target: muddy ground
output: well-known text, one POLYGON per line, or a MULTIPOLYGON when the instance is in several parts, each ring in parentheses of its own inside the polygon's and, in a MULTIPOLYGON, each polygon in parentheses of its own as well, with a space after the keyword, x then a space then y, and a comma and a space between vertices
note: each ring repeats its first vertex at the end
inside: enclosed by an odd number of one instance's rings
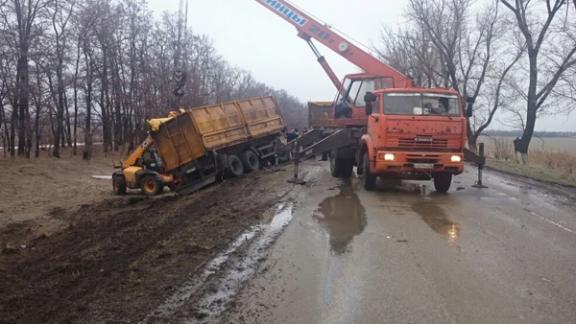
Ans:
MULTIPOLYGON (((158 198, 150 199, 134 194, 119 198, 111 195, 108 181, 91 179, 91 175, 109 169, 102 164, 98 166, 84 166, 82 170, 71 171, 73 177, 81 174, 87 190, 74 186, 67 187, 70 192, 61 199, 62 183, 54 179, 59 177, 47 169, 39 175, 47 179, 41 186, 43 194, 34 203, 42 206, 29 217, 16 213, 8 220, 5 215, 17 210, 28 211, 31 207, 26 198, 6 203, 6 192, 11 191, 20 196, 23 185, 18 179, 31 179, 22 174, 3 181, 2 215, 4 223, 0 230, 0 292, 0 323, 40 323, 132 322, 142 320, 151 310, 156 308, 185 280, 200 270, 203 265, 246 229, 260 222, 263 215, 280 201, 287 201, 293 186, 285 182, 291 170, 284 167, 268 169, 241 179, 230 180, 188 196, 178 196, 168 193, 158 198), (46 230, 39 230, 53 222, 59 225, 46 230), (49 192, 56 192, 51 202, 49 192), (43 207, 44 199, 49 202, 43 207)), ((38 170, 37 166, 24 166, 22 170, 38 170)))
POLYGON ((27 159, 13 159, 0 157, 0 168, 2 172, 0 179, 0 229, 16 223, 16 227, 21 227, 22 223, 33 225, 34 232, 41 233, 46 235, 64 228, 68 225, 65 219, 60 219, 56 216, 65 210, 100 201, 109 196, 111 188, 110 181, 98 180, 92 176, 110 176, 114 170, 113 165, 125 155, 121 153, 105 154, 98 152, 90 162, 83 161, 80 156, 74 156, 68 151, 64 151, 62 160, 51 158, 48 151, 43 151, 39 158, 27 159))
MULTIPOLYGON (((380 182, 376 191, 366 192, 356 176, 347 181, 332 178, 325 162, 308 161, 302 165, 301 174, 308 182, 305 186, 293 186, 286 181, 292 174, 291 166, 277 167, 215 185, 191 195, 177 196, 169 192, 152 200, 135 193, 119 198, 110 194, 110 180, 94 180, 91 175, 111 173, 109 164, 56 161, 54 166, 31 165, 23 170, 62 170, 57 172, 29 172, 21 183, 18 176, 3 178, 1 187, 14 189, 2 192, 2 208, 11 217, 0 226, 0 323, 353 323, 571 323, 575 317, 576 221, 574 190, 544 184, 487 170, 485 176, 486 189, 473 188, 477 173, 471 167, 455 179, 449 194, 434 194, 431 182, 380 182), (19 204, 38 204, 31 215, 21 212, 29 208, 19 204), (68 192, 58 187, 68 183, 68 192)), ((3 164, 8 168, 20 173, 18 164, 3 164)))

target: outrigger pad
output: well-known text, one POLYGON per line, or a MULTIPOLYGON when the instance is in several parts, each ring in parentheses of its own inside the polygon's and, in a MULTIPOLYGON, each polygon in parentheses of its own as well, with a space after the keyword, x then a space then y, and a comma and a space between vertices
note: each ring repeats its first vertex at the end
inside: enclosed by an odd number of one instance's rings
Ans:
POLYGON ((300 185, 305 185, 306 183, 306 181, 302 179, 298 178, 293 178, 286 181, 289 183, 300 185))

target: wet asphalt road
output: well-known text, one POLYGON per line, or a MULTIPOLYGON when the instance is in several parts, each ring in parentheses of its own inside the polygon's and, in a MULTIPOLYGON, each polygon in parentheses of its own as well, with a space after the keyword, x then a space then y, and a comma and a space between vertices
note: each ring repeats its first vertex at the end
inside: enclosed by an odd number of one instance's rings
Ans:
POLYGON ((267 323, 576 323, 576 210, 574 197, 497 173, 487 172, 485 181, 489 188, 481 190, 472 188, 475 172, 470 166, 464 175, 457 177, 449 194, 439 195, 432 192, 432 183, 425 183, 428 190, 423 194, 419 182, 404 182, 400 184, 380 186, 377 192, 366 192, 356 178, 347 183, 330 177, 325 164, 315 162, 305 168, 310 186, 302 191, 296 202, 292 221, 270 250, 268 258, 261 266, 261 271, 241 292, 233 309, 225 318, 224 322, 267 323))

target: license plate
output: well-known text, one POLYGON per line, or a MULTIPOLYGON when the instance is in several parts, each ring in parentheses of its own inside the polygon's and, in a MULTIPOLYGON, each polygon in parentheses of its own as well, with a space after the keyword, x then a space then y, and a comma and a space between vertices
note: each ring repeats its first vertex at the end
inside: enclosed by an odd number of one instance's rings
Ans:
POLYGON ((434 164, 430 163, 415 163, 414 166, 414 168, 419 169, 432 169, 434 168, 434 164))

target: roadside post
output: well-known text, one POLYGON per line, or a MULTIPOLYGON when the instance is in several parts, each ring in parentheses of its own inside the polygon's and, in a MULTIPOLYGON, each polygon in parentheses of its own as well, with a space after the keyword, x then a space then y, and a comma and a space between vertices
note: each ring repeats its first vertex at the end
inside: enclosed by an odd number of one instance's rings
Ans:
POLYGON ((477 182, 472 186, 475 188, 483 189, 488 187, 483 184, 483 171, 486 159, 485 158, 485 147, 484 143, 479 143, 479 152, 478 156, 479 158, 477 163, 478 169, 478 175, 477 182))

